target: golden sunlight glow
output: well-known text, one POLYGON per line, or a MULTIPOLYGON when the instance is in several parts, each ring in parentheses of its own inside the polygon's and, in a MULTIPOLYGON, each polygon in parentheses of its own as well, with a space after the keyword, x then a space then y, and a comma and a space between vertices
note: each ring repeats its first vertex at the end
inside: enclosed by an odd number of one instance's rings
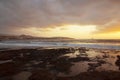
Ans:
POLYGON ((21 32, 25 34, 33 35, 33 36, 48 37, 69 37, 79 39, 92 39, 90 38, 99 39, 120 39, 120 31, 108 33, 107 32, 105 33, 106 32, 102 33, 94 33, 97 32, 97 26, 93 25, 63 25, 61 26, 57 26, 49 28, 48 27, 44 28, 39 28, 33 27, 25 28, 21 29, 21 32))
POLYGON ((119 32, 115 32, 107 33, 103 33, 94 35, 94 38, 99 39, 120 39, 120 30, 119 32))
POLYGON ((66 27, 66 31, 70 32, 79 33, 84 33, 82 34, 86 33, 90 33, 96 30, 96 26, 92 25, 88 25, 84 26, 80 25, 82 26, 78 25, 68 25, 63 27, 66 27))
POLYGON ((22 29, 22 33, 23 31, 24 33, 36 36, 49 37, 64 37, 79 38, 91 38, 92 36, 91 37, 92 33, 92 32, 96 31, 96 26, 94 25, 62 25, 64 26, 59 26, 58 28, 58 26, 50 28, 37 28, 33 27, 24 29, 22 29))

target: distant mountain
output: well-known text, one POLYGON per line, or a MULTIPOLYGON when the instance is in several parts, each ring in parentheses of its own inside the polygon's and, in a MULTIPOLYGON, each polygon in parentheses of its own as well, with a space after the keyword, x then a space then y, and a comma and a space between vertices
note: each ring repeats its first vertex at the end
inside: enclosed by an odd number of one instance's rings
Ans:
POLYGON ((52 42, 56 41, 69 42, 81 42, 90 43, 88 42, 93 43, 120 43, 120 39, 77 39, 66 37, 37 37, 29 35, 23 35, 25 34, 21 35, 12 35, 4 34, 0 34, 0 41, 9 40, 33 40, 37 41, 35 40, 40 41, 54 41, 52 42))
POLYGON ((48 40, 58 41, 63 40, 74 40, 74 38, 64 37, 37 37, 29 35, 23 35, 25 34, 21 35, 9 35, 5 34, 4 36, 4 34, 0 34, 0 40, 45 40, 43 41, 48 40))

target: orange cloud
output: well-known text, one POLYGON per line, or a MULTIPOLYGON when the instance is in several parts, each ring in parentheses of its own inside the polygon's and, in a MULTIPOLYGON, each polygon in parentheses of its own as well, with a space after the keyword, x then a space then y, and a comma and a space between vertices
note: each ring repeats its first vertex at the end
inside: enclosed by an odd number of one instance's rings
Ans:
POLYGON ((103 34, 108 33, 120 32, 120 23, 116 22, 112 23, 108 23, 105 25, 101 26, 98 28, 98 32, 96 32, 101 34, 102 32, 103 34))

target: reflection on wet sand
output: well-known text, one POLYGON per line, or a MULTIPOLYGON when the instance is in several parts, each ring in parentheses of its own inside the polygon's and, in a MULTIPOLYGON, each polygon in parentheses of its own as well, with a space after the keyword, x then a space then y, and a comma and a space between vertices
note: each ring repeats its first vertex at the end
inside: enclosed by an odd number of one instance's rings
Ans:
POLYGON ((95 49, 82 47, 80 48, 63 48, 51 49, 53 48, 45 49, 41 48, 33 49, 24 49, 8 50, 4 50, 0 51, 0 80, 24 80, 20 78, 23 77, 24 79, 25 80, 89 80, 90 75, 91 76, 94 76, 96 73, 96 78, 92 80, 112 80, 114 79, 119 80, 120 77, 116 75, 120 74, 119 70, 120 68, 120 52, 119 50, 101 49, 95 49), (112 74, 115 75, 114 77, 108 76, 112 74), (84 77, 87 76, 88 78, 88 79, 84 77), (112 79, 107 79, 110 78, 112 79))

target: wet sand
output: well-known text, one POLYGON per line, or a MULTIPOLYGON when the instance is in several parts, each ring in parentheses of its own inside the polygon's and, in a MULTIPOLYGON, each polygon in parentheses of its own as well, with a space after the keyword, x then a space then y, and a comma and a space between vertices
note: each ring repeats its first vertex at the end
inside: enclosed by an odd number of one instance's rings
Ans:
POLYGON ((120 80, 120 57, 120 50, 110 49, 100 49, 90 48, 80 47, 78 48, 37 48, 31 49, 33 48, 25 49, 1 49, 0 54, 0 80, 91 80, 120 80))

